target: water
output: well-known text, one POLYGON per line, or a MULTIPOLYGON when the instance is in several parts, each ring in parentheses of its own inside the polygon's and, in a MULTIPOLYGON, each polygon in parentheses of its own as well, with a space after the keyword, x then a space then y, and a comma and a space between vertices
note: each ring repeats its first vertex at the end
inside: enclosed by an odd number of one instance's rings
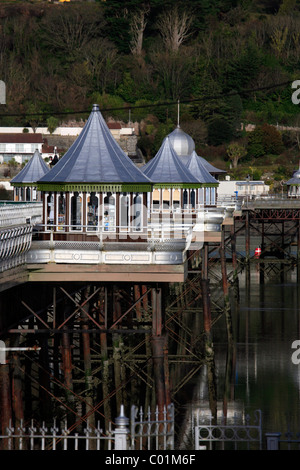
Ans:
MULTIPOLYGON (((217 403, 218 413, 222 414, 225 408, 229 420, 235 414, 254 416, 256 410, 261 410, 263 436, 270 432, 280 432, 283 436, 289 430, 295 433, 300 432, 300 366, 292 363, 292 343, 300 338, 300 288, 297 284, 296 269, 285 273, 284 278, 279 274, 268 276, 262 285, 256 266, 250 271, 250 282, 246 282, 245 272, 239 277, 240 293, 239 303, 232 302, 232 313, 234 335, 233 348, 228 347, 225 319, 220 320, 213 328, 217 390, 217 403), (232 357, 227 353, 232 351, 232 357)), ((194 384, 193 398, 186 406, 188 417, 200 410, 205 411, 209 410, 206 372, 202 370, 194 384)))
POLYGON ((234 337, 236 348, 236 356, 234 390, 233 400, 252 412, 256 409, 262 410, 263 432, 278 432, 285 433, 289 428, 295 431, 300 431, 300 397, 299 393, 300 377, 300 367, 292 363, 292 342, 300 338, 299 325, 299 293, 295 271, 287 273, 283 282, 277 276, 265 279, 265 283, 260 283, 258 271, 254 268, 251 272, 249 287, 245 281, 245 275, 241 278, 240 291, 241 296, 239 309, 234 313, 234 337))

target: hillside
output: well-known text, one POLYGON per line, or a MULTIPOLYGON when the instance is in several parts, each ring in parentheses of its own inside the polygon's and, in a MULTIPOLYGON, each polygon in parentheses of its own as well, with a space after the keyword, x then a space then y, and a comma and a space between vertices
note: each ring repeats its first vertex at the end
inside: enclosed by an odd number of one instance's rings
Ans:
POLYGON ((69 119, 86 119, 94 102, 98 103, 105 116, 126 121, 131 120, 140 122, 139 146, 147 160, 153 157, 160 145, 163 137, 177 125, 178 99, 180 103, 180 126, 195 139, 197 152, 237 176, 251 175, 270 178, 270 183, 279 182, 298 166, 299 154, 298 131, 280 131, 281 145, 276 145, 278 134, 263 126, 267 122, 276 131, 277 125, 298 126, 298 105, 292 103, 292 81, 300 79, 300 5, 296 0, 273 1, 197 0, 150 0, 142 2, 136 0, 72 1, 63 3, 44 1, 10 1, 0 2, 0 79, 5 81, 7 89, 6 105, 1 105, 0 125, 35 126, 51 122, 54 126, 69 119), (253 137, 244 128, 249 123, 256 125, 258 130, 253 137))

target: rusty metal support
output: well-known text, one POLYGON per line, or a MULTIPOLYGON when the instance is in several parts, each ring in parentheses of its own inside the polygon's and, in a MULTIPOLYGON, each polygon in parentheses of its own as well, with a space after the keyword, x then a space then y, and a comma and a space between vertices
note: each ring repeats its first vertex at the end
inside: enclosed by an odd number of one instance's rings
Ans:
MULTIPOLYGON (((10 421, 12 421, 11 395, 9 363, 5 364, 0 364, 0 414, 1 432, 2 436, 6 434, 6 429, 9 425, 10 421)), ((5 439, 3 439, 0 448, 2 450, 8 450, 8 441, 5 439)))
POLYGON ((203 306, 204 333, 204 347, 205 361, 207 369, 208 388, 210 408, 214 422, 217 417, 217 400, 216 383, 215 372, 214 351, 212 342, 211 327, 211 307, 210 302, 209 283, 209 279, 201 279, 202 300, 203 306))
POLYGON ((236 246, 236 242, 235 223, 235 219, 232 226, 231 225, 230 234, 231 245, 232 255, 232 264, 234 272, 236 273, 237 267, 237 259, 236 246))

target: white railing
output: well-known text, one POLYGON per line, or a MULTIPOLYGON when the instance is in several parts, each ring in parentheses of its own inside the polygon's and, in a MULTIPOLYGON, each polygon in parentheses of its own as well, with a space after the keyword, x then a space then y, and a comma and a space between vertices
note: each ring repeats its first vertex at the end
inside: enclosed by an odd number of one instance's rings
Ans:
POLYGON ((40 223, 42 220, 42 203, 5 203, 2 205, 0 205, 0 227, 6 227, 29 223, 40 223))
POLYGON ((26 261, 26 254, 29 250, 31 246, 32 238, 32 226, 28 224, 24 225, 20 225, 16 227, 6 228, 0 228, 0 272, 2 272, 25 263, 26 261))
POLYGON ((115 420, 115 428, 109 423, 108 429, 103 431, 99 423, 94 427, 86 424, 81 432, 68 427, 67 421, 57 424, 55 419, 50 427, 43 422, 40 426, 32 420, 29 426, 25 427, 23 421, 16 427, 10 422, 4 434, 0 436, 0 450, 36 450, 40 451, 49 450, 139 450, 145 447, 149 450, 174 450, 174 408, 172 403, 159 414, 157 407, 153 414, 149 409, 146 414, 134 405, 131 410, 131 419, 127 418, 124 413, 124 406, 121 404, 120 414, 115 420))

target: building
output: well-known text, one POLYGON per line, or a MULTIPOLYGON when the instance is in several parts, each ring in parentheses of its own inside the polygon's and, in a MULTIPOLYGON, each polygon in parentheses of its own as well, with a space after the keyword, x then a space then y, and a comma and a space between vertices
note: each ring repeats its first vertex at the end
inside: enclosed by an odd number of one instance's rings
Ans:
POLYGON ((41 193, 37 189, 37 181, 49 171, 49 168, 43 159, 41 155, 37 149, 33 155, 21 171, 12 179, 10 183, 14 190, 14 201, 30 202, 35 201, 41 201, 41 193))
POLYGON ((256 196, 265 195, 269 193, 269 186, 264 183, 266 182, 259 180, 233 180, 227 179, 224 181, 219 182, 218 194, 221 201, 225 197, 237 198, 239 196, 249 196, 249 198, 258 197, 256 196))
POLYGON ((299 198, 300 196, 300 166, 299 164, 299 169, 293 172, 292 178, 291 178, 285 183, 287 190, 287 196, 290 198, 299 198))
POLYGON ((66 240, 99 240, 95 232, 101 231, 105 239, 119 240, 121 233, 123 241, 126 237, 126 233, 133 232, 137 241, 142 240, 147 224, 147 215, 144 209, 147 203, 147 194, 152 188, 152 183, 129 158, 118 144, 112 135, 99 110, 98 105, 94 105, 91 113, 82 131, 66 153, 51 170, 38 181, 38 188, 43 192, 44 210, 44 222, 46 231, 59 230, 66 240))
POLYGON ((44 142, 42 134, 26 133, 0 133, 0 163, 8 162, 14 158, 16 162, 21 164, 29 160, 33 155, 36 149, 42 154, 42 149, 44 142))

